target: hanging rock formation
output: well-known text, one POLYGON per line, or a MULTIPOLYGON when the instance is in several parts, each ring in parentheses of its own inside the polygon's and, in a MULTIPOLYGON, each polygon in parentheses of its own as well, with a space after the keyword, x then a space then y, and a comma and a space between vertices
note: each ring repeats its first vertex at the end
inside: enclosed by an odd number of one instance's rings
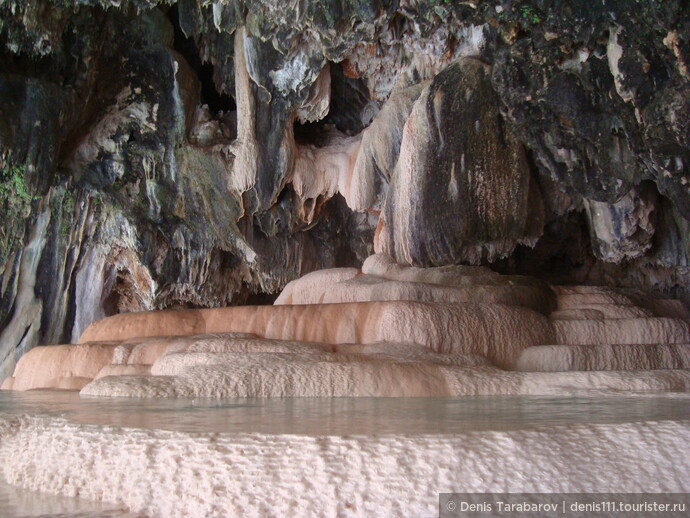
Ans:
POLYGON ((499 114, 499 102, 489 80, 490 68, 475 59, 464 59, 445 68, 420 95, 405 126, 401 149, 381 222, 378 247, 403 264, 442 265, 463 261, 477 264, 485 257, 492 260, 509 254, 518 243, 533 243, 540 236, 543 220, 540 194, 532 180, 523 148, 499 114))

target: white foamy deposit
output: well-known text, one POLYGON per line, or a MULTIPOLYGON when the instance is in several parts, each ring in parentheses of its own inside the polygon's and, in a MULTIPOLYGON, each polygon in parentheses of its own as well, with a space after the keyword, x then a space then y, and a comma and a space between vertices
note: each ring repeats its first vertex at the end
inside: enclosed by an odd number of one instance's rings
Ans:
POLYGON ((690 490, 690 457, 686 456, 690 435, 689 423, 668 421, 609 425, 572 425, 503 432, 488 431, 459 433, 454 435, 332 436, 241 434, 191 434, 71 424, 61 419, 0 415, 0 458, 12 460, 2 464, 3 474, 10 483, 31 489, 125 505, 132 511, 155 517, 288 516, 438 516, 438 492, 682 492, 690 490))

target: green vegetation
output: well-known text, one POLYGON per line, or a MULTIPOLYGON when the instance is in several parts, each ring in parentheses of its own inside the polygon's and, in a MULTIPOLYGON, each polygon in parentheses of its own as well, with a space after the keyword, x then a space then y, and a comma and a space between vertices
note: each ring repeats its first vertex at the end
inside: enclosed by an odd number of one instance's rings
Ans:
POLYGON ((11 166, 0 170, 0 203, 4 205, 10 216, 28 217, 30 210, 32 201, 39 198, 30 195, 26 184, 26 166, 11 166))
POLYGON ((519 9, 520 16, 525 20, 529 22, 533 25, 538 25, 542 20, 541 14, 538 9, 532 6, 528 5, 522 5, 519 9))
POLYGON ((75 196, 71 190, 66 190, 62 202, 62 212, 60 222, 60 233, 61 237, 66 239, 71 234, 72 222, 75 204, 75 196))
POLYGON ((26 167, 14 165, 0 169, 0 206, 4 211, 4 217, 0 225, 0 264, 5 262, 13 249, 19 245, 23 236, 23 222, 30 215, 32 202, 40 197, 30 195, 26 182, 26 167))

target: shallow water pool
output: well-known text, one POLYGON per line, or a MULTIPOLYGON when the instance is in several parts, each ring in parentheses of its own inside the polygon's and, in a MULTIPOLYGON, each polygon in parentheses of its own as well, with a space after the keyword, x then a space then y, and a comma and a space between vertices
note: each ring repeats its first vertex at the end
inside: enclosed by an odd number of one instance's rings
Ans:
POLYGON ((13 392, 0 390, 0 412, 16 414, 36 414, 66 418, 73 423, 107 425, 197 433, 247 433, 329 435, 414 434, 450 434, 469 431, 522 429, 532 427, 578 423, 617 423, 637 421, 690 419, 690 393, 618 394, 566 397, 524 396, 481 396, 457 398, 343 398, 199 399, 195 400, 173 399, 83 398, 75 392, 45 391, 13 392))

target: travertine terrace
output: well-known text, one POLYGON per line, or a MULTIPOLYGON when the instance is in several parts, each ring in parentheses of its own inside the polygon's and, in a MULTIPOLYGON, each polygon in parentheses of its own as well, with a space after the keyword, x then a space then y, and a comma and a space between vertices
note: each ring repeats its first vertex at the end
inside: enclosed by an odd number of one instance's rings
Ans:
MULTIPOLYGON (((331 397, 586 396, 594 394, 690 391, 690 326, 682 307, 662 298, 635 305, 635 296, 611 289, 583 286, 557 287, 530 278, 501 276, 479 267, 410 268, 398 265, 380 254, 365 261, 364 268, 317 271, 289 284, 274 305, 125 314, 95 322, 86 330, 80 344, 34 348, 22 358, 4 388, 80 389, 82 397, 168 398, 242 398, 331 397)), ((674 421, 555 426, 524 430, 461 432, 449 434, 320 435, 318 428, 307 434, 201 434, 79 425, 55 418, 0 416, 0 455, 13 457, 3 468, 7 481, 27 488, 95 499, 154 517, 294 516, 435 515, 438 491, 627 492, 651 491, 666 492, 686 491, 688 426, 674 421), (637 461, 643 455, 647 469, 640 473, 637 461), (80 457, 87 469, 66 459, 80 457)))
POLYGON ((482 267, 413 268, 397 265, 385 254, 369 257, 361 270, 351 269, 317 271, 289 284, 273 305, 201 310, 174 310, 117 315, 94 323, 85 331, 78 345, 35 348, 23 357, 5 387, 20 390, 36 388, 73 388, 91 396, 167 397, 434 396, 537 394, 551 395, 605 389, 637 391, 689 390, 690 386, 690 322, 682 317, 682 307, 663 299, 647 301, 647 309, 634 304, 635 297, 613 289, 582 286, 558 287, 527 277, 502 276, 482 267))

